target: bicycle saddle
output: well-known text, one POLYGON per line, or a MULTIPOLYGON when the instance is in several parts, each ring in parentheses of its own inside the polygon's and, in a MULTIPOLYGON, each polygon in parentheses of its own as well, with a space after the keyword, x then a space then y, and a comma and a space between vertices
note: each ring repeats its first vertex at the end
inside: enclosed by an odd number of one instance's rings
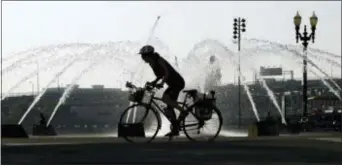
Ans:
POLYGON ((188 90, 183 90, 183 92, 188 94, 189 95, 194 98, 196 98, 196 95, 198 91, 195 89, 192 89, 188 90))
POLYGON ((197 93, 197 90, 195 89, 191 89, 187 90, 183 90, 184 93, 197 93))

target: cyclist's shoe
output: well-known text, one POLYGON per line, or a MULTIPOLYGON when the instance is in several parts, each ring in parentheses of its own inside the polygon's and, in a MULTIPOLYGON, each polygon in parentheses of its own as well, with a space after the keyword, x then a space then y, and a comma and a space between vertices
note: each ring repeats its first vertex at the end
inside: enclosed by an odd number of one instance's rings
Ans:
POLYGON ((165 137, 168 137, 179 136, 179 131, 174 131, 176 130, 172 131, 166 134, 165 137))
POLYGON ((165 135, 165 137, 168 137, 179 136, 179 125, 177 125, 174 124, 170 126, 172 127, 170 132, 165 135))

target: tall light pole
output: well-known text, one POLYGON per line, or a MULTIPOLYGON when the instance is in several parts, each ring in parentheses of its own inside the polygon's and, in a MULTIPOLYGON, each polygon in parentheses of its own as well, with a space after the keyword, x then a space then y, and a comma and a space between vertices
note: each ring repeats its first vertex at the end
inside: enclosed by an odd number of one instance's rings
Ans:
POLYGON ((37 93, 38 95, 40 90, 39 87, 40 89, 39 83, 40 79, 39 81, 39 64, 37 59, 36 63, 37 71, 37 93))
POLYGON ((307 95, 307 48, 310 40, 312 40, 312 43, 314 43, 315 39, 315 35, 316 27, 318 20, 318 19, 314 12, 313 11, 313 15, 310 18, 311 29, 311 33, 310 34, 307 32, 307 28, 305 24, 304 26, 304 30, 303 34, 300 33, 301 15, 300 17, 299 13, 298 11, 295 17, 294 16, 294 21, 296 33, 296 42, 302 41, 303 49, 303 84, 302 93, 303 93, 302 97, 303 103, 302 107, 303 111, 303 116, 307 116, 307 102, 308 104, 307 95))
POLYGON ((59 93, 60 91, 60 81, 59 77, 61 76, 58 76, 57 79, 57 89, 59 93))
POLYGON ((32 85, 31 86, 32 96, 34 96, 34 83, 31 81, 28 82, 32 85))
POLYGON ((233 38, 238 40, 238 53, 239 51, 238 60, 238 119, 238 126, 240 129, 241 125, 241 73, 240 56, 240 52, 241 46, 240 48, 241 42, 241 32, 245 32, 246 31, 245 26, 246 28, 246 23, 245 25, 246 20, 243 18, 238 17, 240 18, 234 18, 234 25, 233 23, 234 29, 233 34, 233 38))

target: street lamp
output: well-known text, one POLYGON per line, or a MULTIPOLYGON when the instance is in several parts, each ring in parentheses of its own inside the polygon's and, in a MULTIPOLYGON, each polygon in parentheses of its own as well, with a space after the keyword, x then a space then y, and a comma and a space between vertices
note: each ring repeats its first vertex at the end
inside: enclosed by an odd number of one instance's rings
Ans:
POLYGON ((241 126, 241 73, 240 56, 240 52, 241 46, 240 48, 241 42, 241 32, 245 32, 246 30, 246 20, 243 18, 238 17, 240 18, 234 18, 234 25, 233 23, 234 28, 233 35, 233 39, 238 40, 237 45, 238 43, 238 50, 239 54, 238 57, 238 106, 238 123, 239 129, 241 126))
POLYGON ((31 81, 28 82, 32 85, 31 86, 32 96, 34 96, 34 83, 31 81))
POLYGON ((310 40, 312 40, 312 43, 314 43, 315 39, 315 35, 316 27, 318 20, 317 16, 316 16, 314 11, 313 14, 310 18, 311 29, 311 33, 310 34, 307 32, 307 28, 305 24, 304 27, 304 31, 302 35, 300 32, 301 16, 300 16, 298 11, 295 17, 294 16, 294 21, 296 33, 296 42, 302 41, 303 49, 303 92, 302 90, 303 96, 303 116, 307 116, 307 71, 307 48, 310 40))
POLYGON ((39 65, 38 58, 36 62, 37 74, 36 72, 37 76, 37 93, 38 95, 40 90, 39 87, 40 89, 39 82, 40 82, 39 77, 39 65))

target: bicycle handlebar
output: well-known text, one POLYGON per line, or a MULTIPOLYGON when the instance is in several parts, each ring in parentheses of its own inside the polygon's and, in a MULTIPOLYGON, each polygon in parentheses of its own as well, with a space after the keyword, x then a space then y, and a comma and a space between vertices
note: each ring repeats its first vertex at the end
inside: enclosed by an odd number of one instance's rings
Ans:
MULTIPOLYGON (((144 86, 144 90, 145 89, 149 91, 153 90, 154 88, 161 89, 159 88, 158 88, 154 86, 153 86, 147 82, 146 82, 144 86)), ((126 87, 128 88, 137 89, 138 87, 133 84, 132 83, 127 81, 126 83, 126 87)))
POLYGON ((133 89, 138 88, 130 82, 127 81, 125 86, 128 88, 135 88, 133 89))

